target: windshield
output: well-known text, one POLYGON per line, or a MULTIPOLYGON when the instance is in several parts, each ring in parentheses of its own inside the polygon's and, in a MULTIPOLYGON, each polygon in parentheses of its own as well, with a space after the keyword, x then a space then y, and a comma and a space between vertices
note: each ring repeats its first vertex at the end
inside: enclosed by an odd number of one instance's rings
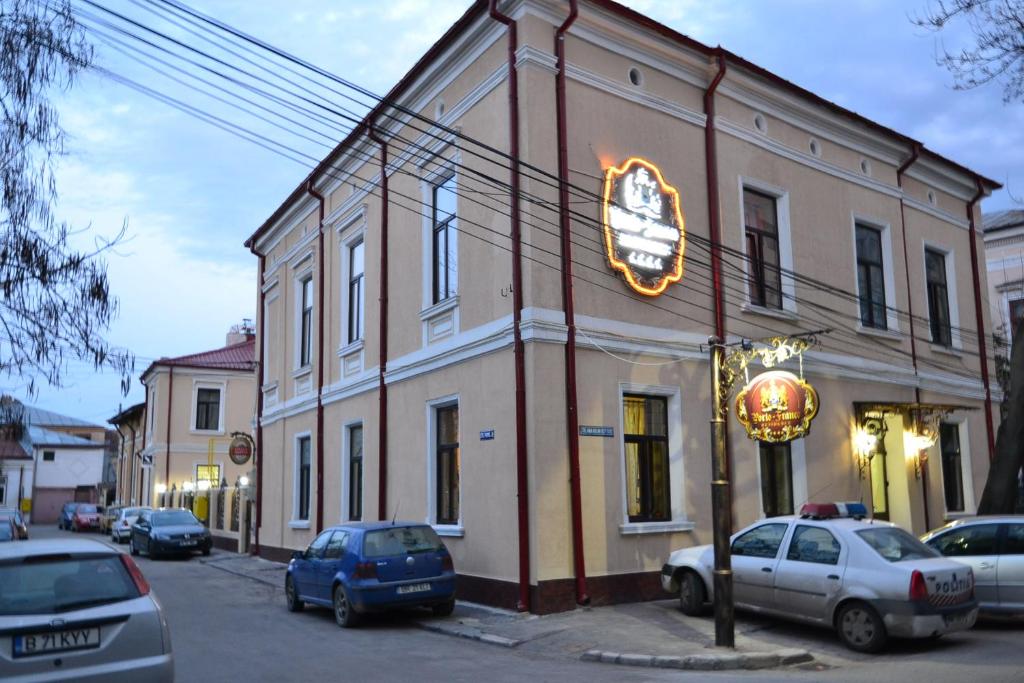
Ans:
POLYGON ((199 523, 197 519, 191 512, 184 510, 173 510, 171 511, 156 512, 152 516, 152 526, 194 525, 199 523))
POLYGON ((104 557, 73 559, 69 556, 33 558, 14 564, 0 564, 0 616, 57 613, 136 598, 140 594, 117 554, 104 557))
POLYGON ((917 539, 903 529, 892 527, 879 527, 881 528, 856 531, 857 535, 861 538, 884 559, 890 562, 895 562, 940 557, 940 554, 917 539))
POLYGON ((96 513, 98 508, 94 505, 88 504, 83 504, 76 507, 76 513, 85 514, 96 513))
POLYGON ((137 517, 140 513, 143 508, 127 508, 122 511, 123 517, 137 517))
POLYGON ((14 539, 13 528, 10 523, 5 521, 6 522, 0 523, 0 541, 9 541, 14 539))
POLYGON ((443 546, 439 538, 431 527, 396 527, 372 531, 367 533, 364 542, 364 556, 369 558, 418 553, 440 550, 443 546))

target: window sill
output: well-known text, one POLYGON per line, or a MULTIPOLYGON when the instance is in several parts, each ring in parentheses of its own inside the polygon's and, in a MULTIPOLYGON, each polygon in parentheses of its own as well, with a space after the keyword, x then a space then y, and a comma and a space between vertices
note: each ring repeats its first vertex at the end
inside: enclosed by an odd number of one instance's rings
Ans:
POLYGON ((277 389, 280 384, 276 381, 262 385, 262 391, 265 393, 273 391, 277 389))
POLYGON ((310 364, 294 370, 291 374, 292 379, 299 379, 311 375, 312 369, 312 365, 310 364))
POLYGON ((945 521, 952 521, 956 520, 961 519, 971 518, 977 516, 973 513, 964 511, 960 511, 958 512, 946 512, 944 516, 945 521))
POLYGON ((933 352, 957 358, 963 358, 960 349, 953 347, 944 346, 932 343, 930 347, 933 352))
POLYGON ((782 320, 793 321, 799 320, 798 316, 795 312, 783 309, 779 309, 769 308, 749 303, 745 303, 741 308, 743 313, 751 314, 755 314, 782 320))
POLYGON ((194 429, 190 429, 190 434, 199 435, 209 436, 224 435, 226 431, 222 430, 210 430, 194 429))
POLYGON ((674 520, 665 522, 630 522, 619 525, 619 531, 621 535, 641 535, 648 534, 669 533, 685 531, 692 531, 695 527, 695 523, 685 520, 674 520))
POLYGON ((868 336, 896 341, 902 340, 903 336, 897 331, 889 329, 884 329, 868 327, 858 323, 856 329, 856 333, 868 336))
POLYGON ((288 523, 289 528, 294 529, 310 529, 311 527, 309 520, 290 520, 288 523))
POLYGON ((421 321, 426 321, 438 315, 458 307, 459 299, 460 296, 456 295, 428 307, 420 311, 420 317, 421 321))
POLYGON ((363 350, 364 346, 364 339, 360 339, 339 348, 337 351, 337 357, 344 357, 363 350))
POLYGON ((447 525, 431 524, 433 528, 438 535, 444 537, 457 537, 459 538, 464 537, 465 533, 464 528, 461 524, 451 525, 447 525))

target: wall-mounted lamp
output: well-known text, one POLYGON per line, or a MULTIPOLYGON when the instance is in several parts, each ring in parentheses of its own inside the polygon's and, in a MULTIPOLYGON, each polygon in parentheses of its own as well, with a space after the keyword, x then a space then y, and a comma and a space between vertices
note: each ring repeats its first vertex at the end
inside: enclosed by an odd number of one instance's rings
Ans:
POLYGON ((928 450, 937 442, 938 431, 930 425, 922 423, 914 430, 904 431, 904 448, 907 459, 913 462, 915 479, 922 479, 923 468, 928 459, 928 450))
POLYGON ((884 439, 887 428, 882 417, 863 417, 854 432, 853 439, 854 455, 858 469, 858 474, 861 481, 866 478, 873 457, 884 448, 884 439))
POLYGON ((238 480, 238 484, 243 487, 245 487, 249 485, 249 481, 250 481, 248 477, 244 475, 242 475, 238 480))
POLYGON ((210 482, 207 480, 200 480, 198 483, 198 491, 203 492, 210 490, 210 482))
POLYGON ((163 483, 157 483, 155 486, 155 492, 159 495, 166 493, 167 489, 167 485, 163 483))
POLYGON ((192 492, 195 488, 195 484, 191 481, 185 481, 182 485, 182 490, 186 492, 192 492))

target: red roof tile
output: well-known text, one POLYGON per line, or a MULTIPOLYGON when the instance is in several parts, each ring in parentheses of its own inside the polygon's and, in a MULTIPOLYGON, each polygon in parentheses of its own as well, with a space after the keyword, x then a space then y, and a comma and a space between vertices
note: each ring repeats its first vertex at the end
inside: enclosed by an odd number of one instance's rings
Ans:
POLYGON ((171 358, 161 358, 153 362, 143 375, 143 377, 157 366, 205 368, 213 369, 251 371, 255 368, 255 339, 251 339, 244 342, 208 351, 171 358))

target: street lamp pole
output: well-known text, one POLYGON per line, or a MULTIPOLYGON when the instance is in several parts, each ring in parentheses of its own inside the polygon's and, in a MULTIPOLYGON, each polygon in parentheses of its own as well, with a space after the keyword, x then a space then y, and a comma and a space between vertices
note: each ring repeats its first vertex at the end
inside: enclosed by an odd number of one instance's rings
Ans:
POLYGON ((726 451, 726 409, 727 391, 723 388, 721 374, 724 352, 723 340, 712 336, 709 340, 710 351, 712 411, 710 423, 712 452, 712 511, 714 558, 714 593, 715 645, 722 647, 734 647, 734 621, 733 582, 729 541, 732 526, 731 513, 731 489, 726 451))

